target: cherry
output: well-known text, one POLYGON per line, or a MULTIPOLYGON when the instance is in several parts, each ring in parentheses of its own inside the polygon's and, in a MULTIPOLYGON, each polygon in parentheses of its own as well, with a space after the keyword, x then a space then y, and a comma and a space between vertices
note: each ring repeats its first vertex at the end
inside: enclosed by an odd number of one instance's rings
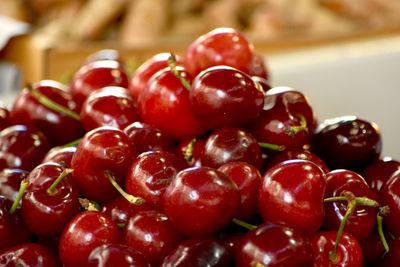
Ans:
POLYGON ((28 173, 27 171, 19 169, 7 169, 7 168, 0 171, 0 197, 2 197, 6 199, 11 202, 14 202, 18 194, 19 189, 20 187, 21 181, 27 177, 28 173))
POLYGON ((54 147, 48 151, 43 160, 42 163, 51 162, 58 163, 64 166, 64 167, 71 168, 72 164, 72 158, 74 154, 76 151, 76 147, 74 146, 65 147, 61 146, 56 146, 58 147, 54 147))
POLYGON ((248 125, 256 119, 260 114, 262 110, 264 102, 264 95, 263 91, 253 79, 245 73, 233 68, 225 66, 216 66, 205 70, 195 77, 191 87, 189 96, 192 109, 197 118, 203 122, 208 128, 218 128, 232 126, 238 127, 248 125))
MULTIPOLYGON (((167 134, 176 139, 181 140, 195 137, 204 132, 204 129, 200 122, 195 116, 192 111, 191 105, 189 101, 189 92, 184 86, 181 81, 168 66, 155 74, 150 80, 147 85, 142 91, 138 100, 138 110, 143 122, 152 125, 167 134)), ((181 67, 176 67, 175 70, 179 76, 190 82, 193 78, 181 67)))
MULTIPOLYGON (((377 231, 373 231, 369 236, 360 241, 359 242, 361 246, 363 254, 364 262, 365 263, 373 266, 377 266, 380 261, 381 263, 382 259, 382 258, 385 253, 385 248, 381 241, 381 237, 379 235, 377 231)), ((393 241, 389 240, 389 244, 393 241)), ((390 235, 385 235, 388 236, 390 235)))
POLYGON ((263 224, 254 230, 250 231, 243 237, 236 262, 237 266, 246 267, 258 266, 261 267, 266 266, 270 267, 281 266, 289 267, 302 266, 312 266, 311 246, 307 237, 298 231, 281 225, 267 224, 263 224))
POLYGON ((27 179, 29 184, 22 199, 22 214, 27 226, 31 232, 41 236, 52 237, 57 235, 61 232, 72 217, 79 212, 80 206, 78 198, 79 196, 77 189, 69 180, 69 172, 62 165, 55 163, 45 163, 38 166, 30 172, 27 179), (62 179, 61 181, 57 179, 62 179))
MULTIPOLYGON (((140 94, 144 89, 152 76, 157 72, 169 66, 168 61, 171 55, 170 53, 158 53, 148 59, 140 65, 132 76, 130 80, 129 86, 128 90, 133 99, 138 99, 140 94)), ((179 65, 181 60, 179 56, 176 59, 179 65)))
POLYGON ((314 267, 321 267, 330 266, 334 267, 338 266, 343 267, 363 267, 363 256, 361 247, 358 242, 353 236, 349 234, 344 232, 335 250, 335 243, 337 235, 337 231, 329 231, 327 232, 320 232, 314 235, 311 240, 312 252, 313 250, 314 267))
POLYGON ((102 213, 95 211, 83 211, 75 216, 64 229, 60 237, 59 244, 59 256, 61 261, 65 267, 76 266, 84 266, 87 264, 88 258, 93 249, 104 244, 117 244, 120 240, 120 233, 118 228, 114 222, 108 217, 102 213))
POLYGON ((36 167, 41 162, 45 155, 51 147, 47 138, 41 131, 22 125, 14 125, 3 129, 0 133, 0 170, 7 168, 17 168, 29 171, 36 167))
POLYGON ((74 170, 74 179, 77 183, 80 192, 86 197, 92 200, 101 202, 109 200, 116 196, 118 192, 110 182, 108 177, 106 176, 105 171, 110 171, 115 178, 118 184, 123 184, 125 180, 125 176, 132 161, 136 154, 130 143, 129 139, 123 131, 113 127, 107 126, 102 126, 86 133, 73 156, 72 161, 72 166, 74 170))
POLYGON ((366 181, 369 185, 372 190, 379 192, 384 183, 397 171, 400 170, 400 162, 389 157, 385 157, 374 162, 367 166, 363 172, 363 176, 366 181))
POLYGON ((192 167, 179 172, 165 191, 163 205, 165 213, 179 231, 190 236, 196 236, 212 234, 220 230, 230 222, 236 214, 240 203, 240 194, 238 189, 232 180, 220 171, 206 167, 192 167))
POLYGON ((89 256, 87 265, 84 266, 93 267, 97 267, 101 266, 104 267, 108 266, 129 267, 133 266, 138 267, 150 267, 150 264, 145 260, 144 256, 140 253, 131 248, 121 244, 105 244, 99 246, 92 250, 89 256))
POLYGON ((393 240, 390 246, 389 252, 384 255, 383 260, 377 265, 380 267, 390 267, 397 266, 400 261, 400 240, 398 237, 394 240, 393 240))
POLYGON ((9 110, 5 107, 0 104, 0 131, 2 130, 10 125, 9 118, 9 110))
POLYGON ((112 126, 122 130, 127 126, 136 121, 139 120, 139 116, 136 110, 135 103, 129 95, 126 89, 118 86, 108 86, 92 92, 83 103, 80 113, 81 122, 84 128, 88 131, 101 126, 112 126))
POLYGON ((206 141, 207 140, 199 138, 196 138, 192 139, 188 139, 181 142, 180 143, 178 147, 176 152, 177 156, 185 160, 189 165, 190 166, 200 166, 202 165, 201 160, 203 156, 204 149, 206 141))
POLYGON ((131 165, 126 176, 125 185, 125 189, 127 193, 143 198, 146 201, 157 207, 161 205, 162 197, 166 189, 179 171, 187 167, 187 163, 182 160, 173 154, 165 151, 155 151, 153 152, 147 152, 140 154, 137 158, 131 165))
POLYGON ((163 260, 183 239, 183 235, 175 229, 166 215, 158 211, 150 210, 138 213, 130 218, 124 230, 124 243, 143 254, 145 258, 150 262, 152 266, 159 266, 163 260))
POLYGON ((184 64, 190 73, 195 76, 203 70, 213 66, 221 65, 225 65, 233 67, 247 73, 249 72, 249 67, 253 68, 257 64, 253 64, 254 50, 253 45, 239 32, 231 28, 218 28, 202 35, 192 42, 187 49, 184 60, 184 64))
POLYGON ((203 165, 217 168, 226 163, 236 161, 242 161, 253 165, 258 169, 260 169, 262 165, 262 159, 261 150, 255 138, 247 131, 237 128, 224 128, 215 131, 207 138, 203 153, 203 156, 201 161, 203 165))
POLYGON ((131 141, 132 145, 136 148, 137 153, 140 154, 144 152, 161 150, 173 152, 174 150, 174 143, 172 139, 164 133, 158 129, 148 124, 141 122, 137 121, 127 126, 123 130, 127 135, 131 141))
POLYGON ((95 91, 107 86, 120 86, 127 89, 129 83, 128 81, 128 77, 124 70, 122 65, 118 61, 110 60, 101 60, 88 63, 80 67, 75 73, 70 83, 70 91, 72 95, 74 100, 78 104, 79 110, 85 100, 91 92, 95 91))
POLYGON ((266 64, 265 63, 263 55, 259 54, 253 54, 253 57, 249 67, 248 73, 250 76, 259 77, 267 81, 269 80, 269 71, 266 64))
POLYGON ((33 243, 25 243, 18 245, 1 252, 0 255, 0 265, 12 267, 13 266, 17 267, 22 266, 30 266, 53 267, 57 267, 61 266, 56 256, 50 250, 43 246, 39 244, 33 243))
POLYGON ((312 150, 326 162, 331 169, 343 168, 358 171, 363 169, 372 162, 379 158, 382 148, 381 136, 377 125, 358 118, 354 116, 345 116, 323 121, 318 127, 312 138, 312 150))
POLYGON ((262 184, 258 193, 258 201, 259 211, 263 218, 267 222, 278 223, 283 224, 310 234, 317 231, 322 225, 324 218, 324 206, 323 202, 325 189, 326 184, 323 171, 318 166, 311 162, 306 160, 289 160, 278 164, 268 170, 263 177, 262 184))
POLYGON ((237 213, 236 218, 243 220, 249 219, 256 214, 257 210, 257 194, 259 187, 261 183, 261 176, 258 170, 254 166, 247 163, 241 162, 230 162, 221 166, 218 170, 230 177, 232 181, 236 184, 240 192, 241 198, 240 205, 237 213))
POLYGON ((388 231, 397 237, 400 237, 400 227, 399 223, 400 219, 400 171, 397 171, 382 187, 379 193, 381 204, 386 206, 389 208, 389 212, 384 217, 384 222, 387 227, 388 231))
POLYGON ((77 108, 75 103, 72 99, 71 95, 67 90, 66 86, 58 82, 51 80, 43 80, 30 86, 23 89, 16 98, 10 112, 10 122, 13 124, 21 124, 37 128, 45 134, 51 141, 53 145, 62 145, 78 138, 82 136, 84 132, 80 122, 74 117, 54 109, 54 105, 46 102, 42 102, 43 97, 69 111, 77 112, 77 108))
POLYGON ((340 169, 329 172, 325 175, 326 185, 325 198, 336 197, 341 197, 348 198, 350 201, 343 201, 325 202, 325 216, 323 228, 329 230, 337 230, 341 222, 350 208, 354 209, 346 222, 344 230, 358 240, 361 240, 369 236, 373 229, 376 222, 376 211, 374 207, 363 206, 363 203, 359 203, 355 197, 363 197, 372 200, 376 200, 377 196, 369 187, 363 178, 358 174, 352 171, 340 169), (356 201, 352 207, 348 206, 352 200, 356 201))
POLYGON ((194 238, 188 239, 184 241, 173 251, 164 260, 161 266, 164 267, 188 267, 186 266, 197 267, 207 266, 210 267, 229 267, 234 265, 233 262, 232 255, 230 252, 222 242, 216 239, 212 238, 198 237, 200 238, 194 238))

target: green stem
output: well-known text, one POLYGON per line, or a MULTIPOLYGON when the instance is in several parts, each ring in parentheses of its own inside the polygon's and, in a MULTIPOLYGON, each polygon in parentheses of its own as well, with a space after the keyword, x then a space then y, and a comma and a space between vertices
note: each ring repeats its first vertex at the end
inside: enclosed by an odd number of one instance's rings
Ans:
POLYGON ((298 126, 290 126, 286 131, 289 136, 294 136, 298 133, 302 131, 307 130, 307 123, 306 118, 302 115, 298 115, 298 117, 300 120, 300 125, 298 126))
POLYGON ((377 228, 380 239, 384 248, 386 252, 389 252, 389 246, 385 237, 385 236, 383 232, 383 217, 378 212, 377 217, 377 228))
MULTIPOLYGON (((363 206, 374 207, 378 207, 379 205, 380 204, 376 201, 372 199, 370 199, 366 197, 354 197, 355 202, 357 206, 363 206)), ((325 203, 331 202, 344 201, 349 201, 349 198, 345 196, 340 196, 336 197, 332 197, 326 198, 324 200, 325 203)))
POLYGON ((106 170, 105 173, 106 176, 114 187, 118 190, 121 195, 129 202, 136 205, 140 205, 144 203, 145 202, 142 198, 136 197, 125 192, 121 187, 115 180, 112 174, 109 170, 106 170))
POLYGON ((63 148, 70 147, 74 147, 78 145, 79 145, 79 144, 82 140, 82 138, 81 138, 74 140, 66 144, 62 145, 63 148))
POLYGON ((19 190, 17 196, 12 205, 9 211, 10 214, 14 214, 16 210, 17 209, 20 202, 26 189, 28 185, 28 181, 25 179, 23 179, 20 184, 19 190))
POLYGON ((270 149, 268 150, 280 151, 284 151, 286 149, 284 145, 280 145, 268 143, 262 142, 258 142, 259 146, 263 148, 270 149))
POLYGON ((73 172, 73 169, 71 169, 67 168, 63 170, 63 171, 51 185, 47 190, 47 194, 49 195, 53 195, 57 193, 59 191, 56 188, 61 181, 67 176, 73 172))
POLYGON ((88 199, 84 198, 79 198, 79 202, 80 204, 85 210, 90 211, 100 211, 101 209, 100 205, 97 203, 88 199))
POLYGON ((186 148, 184 152, 184 157, 186 161, 190 164, 192 162, 193 158, 193 153, 195 144, 197 141, 197 139, 195 138, 193 139, 192 139, 186 148))
POLYGON ((52 110, 60 113, 71 118, 79 121, 80 119, 80 115, 71 110, 55 102, 35 89, 33 89, 29 84, 27 87, 28 90, 35 99, 40 103, 46 107, 52 110))
POLYGON ((172 72, 180 81, 184 87, 188 90, 192 89, 191 88, 191 86, 188 80, 183 77, 183 76, 177 69, 177 62, 175 54, 171 53, 168 59, 168 64, 172 72))
POLYGON ((243 221, 236 218, 235 217, 232 221, 232 222, 249 230, 253 230, 257 228, 257 226, 253 225, 243 221))

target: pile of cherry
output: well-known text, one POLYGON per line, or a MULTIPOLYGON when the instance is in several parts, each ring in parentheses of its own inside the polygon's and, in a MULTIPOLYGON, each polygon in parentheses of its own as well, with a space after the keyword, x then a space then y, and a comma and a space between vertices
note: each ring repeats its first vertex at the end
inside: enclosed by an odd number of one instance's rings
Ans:
POLYGON ((302 266, 400 266, 400 162, 381 155, 381 138, 377 124, 352 116, 345 116, 319 122, 307 98, 298 90, 286 87, 270 87, 267 69, 262 59, 243 35, 233 29, 220 28, 201 36, 190 45, 183 57, 169 53, 160 53, 147 60, 129 78, 124 68, 126 64, 115 50, 102 50, 90 56, 75 73, 68 85, 46 79, 23 88, 9 108, 0 108, 0 266, 6 266, 235 266, 243 267, 302 266))

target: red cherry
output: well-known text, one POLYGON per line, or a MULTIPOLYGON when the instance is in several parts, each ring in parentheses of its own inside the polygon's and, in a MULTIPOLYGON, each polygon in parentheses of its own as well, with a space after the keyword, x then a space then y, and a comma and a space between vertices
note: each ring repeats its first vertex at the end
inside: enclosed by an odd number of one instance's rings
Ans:
POLYGON ((60 264, 56 256, 50 250, 43 246, 39 244, 33 243, 24 243, 8 249, 0 253, 0 262, 2 266, 30 266, 53 267, 59 267, 60 264))
POLYGON ((266 80, 267 82, 269 79, 269 69, 268 69, 265 61, 263 55, 259 54, 254 54, 252 60, 250 64, 248 73, 250 76, 259 77, 266 80))
POLYGON ((120 231, 114 222, 108 217, 102 213, 94 211, 83 211, 75 216, 64 229, 59 241, 59 256, 61 261, 65 267, 80 266, 84 266, 87 264, 88 258, 93 249, 104 244, 114 244, 120 242, 120 231))
POLYGON ((80 112, 81 122, 84 128, 88 131, 101 126, 112 126, 122 130, 127 126, 136 121, 139 120, 139 116, 136 110, 135 104, 125 88, 114 86, 109 86, 92 92, 84 102, 80 112))
POLYGON ((389 232, 391 232, 395 237, 400 237, 400 223, 399 225, 400 217, 400 171, 397 171, 382 187, 379 193, 380 198, 382 206, 388 206, 389 211, 386 215, 383 220, 389 232))
POLYGON ((397 266, 400 261, 400 240, 398 237, 394 240, 393 240, 390 246, 389 252, 385 254, 383 258, 378 265, 380 267, 392 267, 397 266))
POLYGON ((181 142, 180 143, 178 147, 176 152, 177 156, 185 160, 189 165, 190 166, 200 166, 202 165, 201 160, 202 159, 206 140, 198 138, 193 138, 195 139, 188 139, 181 142))
POLYGON ((21 182, 24 178, 26 178, 29 172, 19 169, 7 169, 7 168, 0 171, 0 197, 2 197, 6 199, 11 202, 11 203, 15 201, 16 197, 17 197, 21 182))
POLYGON ((165 212, 168 217, 178 230, 190 236, 196 236, 212 234, 220 230, 228 224, 236 213, 240 202, 240 193, 233 181, 220 171, 206 167, 194 167, 180 171, 165 191, 163 204, 165 212))
POLYGON ((75 146, 65 147, 57 146, 59 147, 54 147, 50 150, 48 152, 44 158, 42 162, 42 163, 51 162, 58 163, 62 165, 67 168, 71 168, 72 164, 72 158, 75 152, 76 152, 76 148, 75 146))
POLYGON ((304 160, 290 160, 277 164, 266 172, 263 178, 262 184, 258 193, 258 202, 259 210, 265 222, 279 223, 287 225, 290 227, 309 233, 316 232, 322 225, 324 218, 324 206, 323 202, 326 183, 325 182, 324 174, 320 168, 312 162, 304 160))
POLYGON ((400 170, 400 162, 389 157, 385 157, 376 161, 367 166, 363 172, 363 176, 367 183, 369 184, 370 188, 378 193, 383 185, 396 171, 400 170))
MULTIPOLYGON (((364 262, 366 264, 368 264, 372 266, 378 266, 378 263, 382 261, 382 258, 385 253, 385 249, 382 243, 381 238, 378 233, 378 231, 374 230, 369 236, 360 241, 359 242, 361 246, 363 254, 364 262)), ((387 233, 384 233, 386 237, 387 237, 391 236, 387 233)), ((390 245, 392 241, 390 238, 388 241, 390 247, 390 245)))
POLYGON ((271 267, 280 266, 290 267, 305 266, 312 266, 311 246, 308 239, 300 232, 281 225, 268 224, 264 224, 246 234, 243 238, 240 248, 240 252, 237 256, 236 265, 242 267, 265 266, 271 267))

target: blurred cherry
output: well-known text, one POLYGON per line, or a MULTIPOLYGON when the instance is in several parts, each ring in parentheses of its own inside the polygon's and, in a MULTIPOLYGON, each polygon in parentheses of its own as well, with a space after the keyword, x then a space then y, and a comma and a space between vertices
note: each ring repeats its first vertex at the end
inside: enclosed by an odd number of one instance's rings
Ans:
POLYGON ((57 267, 61 266, 55 254, 48 249, 42 245, 35 243, 24 243, 0 252, 0 262, 2 266, 12 267, 27 266, 31 267, 35 266, 48 267, 57 267))
POLYGON ((363 172, 363 176, 366 181, 369 185, 372 190, 379 192, 384 183, 397 171, 400 170, 400 162, 389 157, 384 157, 373 162, 365 168, 363 172))

